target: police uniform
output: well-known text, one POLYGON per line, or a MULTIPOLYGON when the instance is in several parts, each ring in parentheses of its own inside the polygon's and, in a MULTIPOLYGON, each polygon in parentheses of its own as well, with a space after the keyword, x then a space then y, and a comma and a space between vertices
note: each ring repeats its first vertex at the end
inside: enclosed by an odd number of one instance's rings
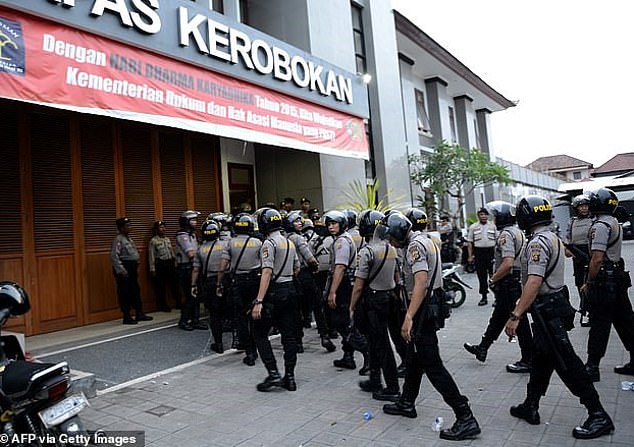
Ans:
POLYGON ((326 289, 330 267, 330 251, 334 238, 330 235, 324 236, 318 235, 316 231, 313 236, 308 242, 318 264, 317 271, 314 276, 318 291, 320 291, 316 302, 313 303, 313 311, 319 331, 319 326, 320 322, 317 315, 322 314, 324 319, 323 322, 327 336, 331 338, 336 338, 336 333, 332 324, 332 313, 326 304, 328 291, 326 289))
POLYGON ((492 270, 493 266, 494 250, 497 234, 495 225, 489 221, 485 224, 477 222, 470 226, 468 230, 467 241, 473 244, 473 252, 476 272, 479 282, 479 292, 482 296, 482 301, 478 304, 486 304, 488 289, 488 275, 493 273, 492 270))
POLYGON ((590 257, 589 244, 589 239, 590 229, 594 219, 588 215, 586 216, 577 216, 570 218, 566 233, 565 242, 573 247, 574 252, 573 265, 573 273, 575 280, 575 286, 580 287, 584 284, 587 265, 590 257))
MULTIPOLYGON (((216 294, 218 273, 220 268, 221 257, 225 243, 219 239, 203 242, 198 249, 193 259, 193 270, 198 272, 198 279, 197 284, 203 302, 209 311, 209 320, 211 332, 215 342, 211 349, 221 354, 224 350, 222 339, 223 327, 223 320, 227 311, 223 297, 216 294)), ((191 285, 196 288, 196 283, 191 285)))
MULTIPOLYGON (((634 361, 634 314, 628 295, 628 289, 630 285, 628 273, 624 271, 624 263, 621 258, 622 240, 622 231, 616 218, 606 214, 599 214, 590 228, 590 250, 604 252, 604 259, 597 277, 593 279, 587 299, 587 304, 591 319, 587 350, 588 354, 587 363, 596 380, 599 380, 598 367, 600 362, 606 352, 611 326, 613 325, 626 350, 630 353, 630 358, 634 361)), ((614 371, 619 372, 618 366, 614 371)), ((632 369, 629 374, 634 373, 632 369)))
POLYGON ((198 249, 198 243, 195 232, 192 230, 181 228, 176 234, 176 268, 178 281, 184 297, 184 303, 181 310, 181 315, 178 327, 190 329, 195 325, 198 324, 199 312, 197 299, 191 294, 191 279, 193 264, 193 258, 189 259, 188 252, 192 251, 196 252, 198 249))
POLYGON ((354 227, 355 228, 349 228, 347 231, 355 246, 355 249, 357 253, 358 253, 360 249, 365 243, 364 239, 361 236, 359 232, 358 228, 354 227))
POLYGON ((175 300, 179 300, 176 278, 175 263, 175 253, 170 238, 166 236, 161 237, 157 234, 150 239, 148 250, 149 267, 153 278, 158 309, 164 311, 170 311, 166 296, 166 288, 170 286, 175 300))
POLYGON ((259 289, 261 264, 260 253, 262 242, 256 237, 244 234, 238 234, 223 246, 222 258, 230 263, 232 276, 231 283, 231 293, 234 309, 234 324, 236 328, 240 347, 246 350, 245 364, 253 365, 257 355, 255 344, 250 329, 250 319, 247 314, 252 302, 256 297, 259 289))
POLYGON ((370 378, 367 391, 376 391, 373 397, 383 400, 399 397, 399 387, 396 363, 390 342, 388 331, 388 323, 394 299, 395 275, 397 260, 396 250, 386 240, 381 242, 365 244, 359 251, 355 273, 355 277, 365 281, 361 299, 361 308, 367 322, 367 332, 369 340, 369 358, 370 378), (381 370, 386 384, 385 389, 381 389, 381 370))
MULTIPOLYGON (((311 328, 311 317, 312 303, 318 300, 319 295, 312 271, 317 267, 317 262, 305 238, 300 233, 292 232, 287 235, 287 238, 292 241, 295 246, 300 263, 300 271, 298 276, 299 286, 298 294, 299 300, 299 307, 300 329, 299 333, 303 336, 301 329, 302 323, 305 328, 311 328)), ((322 320, 322 330, 325 328, 322 320)), ((301 346, 301 336, 299 340, 301 346)), ((300 345, 300 350, 303 349, 300 345)))
POLYGON ((111 257, 111 262, 116 281, 117 289, 117 295, 120 308, 123 314, 123 324, 132 324, 137 320, 141 321, 145 319, 142 307, 138 277, 139 253, 133 240, 127 235, 119 233, 115 238, 112 244, 111 257), (133 307, 136 312, 136 320, 132 319, 130 312, 133 307))

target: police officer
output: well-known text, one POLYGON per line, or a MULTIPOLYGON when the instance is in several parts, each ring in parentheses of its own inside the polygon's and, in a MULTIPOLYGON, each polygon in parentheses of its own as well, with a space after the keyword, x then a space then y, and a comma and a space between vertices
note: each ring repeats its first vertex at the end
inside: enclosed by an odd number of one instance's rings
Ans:
POLYGON ((224 349, 222 337, 223 321, 226 311, 226 304, 223 299, 222 289, 218 290, 218 273, 220 269, 221 257, 225 243, 220 240, 220 228, 214 220, 208 220, 201 226, 202 242, 194 257, 191 283, 192 295, 195 299, 200 295, 204 304, 209 311, 209 328, 214 339, 211 349, 218 353, 223 353, 224 349), (220 291, 219 295, 216 290, 220 291))
POLYGON ((630 360, 627 364, 615 367, 614 371, 619 374, 634 375, 634 314, 628 295, 628 289, 631 285, 629 274, 624 271, 624 262, 621 257, 622 233, 619 223, 613 214, 618 204, 618 199, 612 190, 605 188, 599 188, 588 193, 590 212, 596 217, 590 229, 590 244, 591 258, 589 264, 586 283, 581 287, 581 293, 585 293, 588 308, 590 312, 590 328, 587 349, 586 369, 594 381, 600 381, 599 364, 606 352, 611 326, 613 325, 625 348, 630 353, 630 360))
MULTIPOLYGON (((496 341, 503 330, 508 319, 509 313, 514 309, 516 300, 521 296, 521 255, 525 239, 523 232, 515 226, 516 218, 515 206, 507 202, 501 201, 495 201, 487 204, 487 208, 493 216, 498 234, 495 250, 495 272, 490 280, 489 285, 495 296, 495 305, 487 327, 479 344, 475 345, 465 343, 464 348, 482 362, 486 359, 488 350, 494 341, 496 341)), ((513 373, 525 373, 530 372, 533 347, 532 333, 527 319, 522 319, 519 324, 517 334, 521 352, 521 360, 506 366, 507 371, 513 373)))
POLYGON ((364 243, 364 238, 360 234, 359 230, 357 226, 357 220, 358 216, 356 212, 352 210, 343 210, 344 213, 347 219, 346 230, 349 234, 353 241, 355 246, 357 254, 364 243))
POLYGON ((494 251, 497 236, 495 226, 487 221, 489 214, 486 208, 482 207, 477 213, 479 221, 471 225, 468 230, 467 240, 468 244, 468 263, 475 262, 476 273, 479 281, 479 292, 481 295, 481 300, 477 303, 480 307, 488 304, 487 293, 488 295, 488 275, 492 274, 494 251))
POLYGON ((374 210, 364 210, 359 216, 359 231, 365 242, 358 255, 355 276, 350 305, 350 320, 354 320, 356 308, 360 307, 359 311, 364 313, 363 319, 367 322, 367 332, 369 340, 369 379, 359 383, 360 388, 365 391, 372 392, 373 399, 393 401, 400 397, 397 368, 388 333, 388 323, 394 299, 397 254, 395 249, 391 246, 387 240, 373 240, 375 229, 384 217, 384 213, 374 210), (382 387, 381 376, 382 371, 386 386, 382 387), (361 306, 356 305, 361 302, 361 306))
POLYGON ((126 217, 116 219, 118 234, 113 241, 111 253, 111 262, 117 286, 117 295, 120 308, 123 314, 123 324, 131 325, 136 324, 140 321, 148 321, 153 320, 153 317, 143 314, 142 305, 138 280, 138 266, 140 257, 135 243, 130 237, 130 219, 126 217), (134 308, 136 318, 132 318, 129 311, 134 308))
POLYGON ((562 242, 552 230, 552 206, 547 200, 539 196, 526 196, 520 200, 517 206, 517 221, 519 228, 526 232, 528 241, 522 257, 522 274, 523 288, 521 296, 510 315, 505 328, 506 333, 510 338, 516 335, 518 326, 527 311, 531 312, 535 347, 525 402, 510 408, 511 415, 526 420, 529 424, 536 425, 540 423, 539 400, 546 393, 552 374, 555 370, 563 382, 588 410, 589 416, 583 425, 573 429, 573 437, 580 439, 590 439, 611 433, 614 428, 612 421, 601 405, 599 396, 581 360, 575 352, 567 333, 574 325, 575 309, 569 304, 568 291, 564 283, 565 249, 562 242))
MULTIPOLYGON (((573 257, 573 275, 575 279, 575 285, 578 291, 585 282, 586 270, 590 259, 589 242, 590 227, 593 221, 589 209, 589 200, 588 196, 582 194, 574 197, 572 201, 572 207, 575 211, 575 215, 569 219, 564 240, 566 244, 566 257, 573 257)), ((585 320, 586 312, 586 308, 583 297, 580 293, 580 309, 581 315, 580 324, 584 327, 590 324, 585 320)))
POLYGON ((328 281, 330 265, 330 252, 334 238, 329 232, 323 220, 318 220, 313 222, 314 232, 308 243, 318 263, 317 271, 315 274, 315 281, 319 290, 324 291, 319 298, 319 302, 313 304, 313 309, 320 309, 317 311, 323 313, 328 336, 331 340, 336 339, 338 335, 333 326, 332 321, 332 313, 330 309, 327 305, 327 293, 326 286, 328 281))
POLYGON ((257 385, 257 391, 267 392, 281 387, 294 392, 297 388, 294 373, 297 357, 297 313, 296 292, 293 280, 294 273, 299 270, 299 263, 294 245, 281 234, 282 218, 278 211, 266 207, 258 213, 258 228, 266 237, 262 245, 260 255, 262 264, 259 290, 253 304, 251 315, 253 319, 253 333, 258 352, 269 374, 263 382, 257 385), (268 336, 273 324, 280 330, 284 356, 285 375, 282 379, 277 368, 277 363, 268 336))
POLYGON ((388 414, 416 418, 415 401, 419 392, 423 374, 426 373, 433 387, 442 395, 443 399, 452 409, 457 417, 451 428, 442 430, 440 434, 440 439, 455 440, 470 439, 480 434, 481 430, 469 406, 467 397, 461 395, 456 383, 444 366, 439 351, 437 330, 444 325, 441 264, 439 249, 432 240, 421 234, 417 234, 411 231, 412 224, 402 213, 394 212, 384 219, 383 223, 387 228, 387 233, 392 244, 398 247, 407 247, 406 259, 414 276, 414 283, 412 295, 401 331, 402 336, 408 344, 408 352, 406 374, 401 397, 396 403, 383 405, 383 411, 388 414))
POLYGON ((254 236, 255 223, 252 217, 245 213, 241 213, 234 219, 233 224, 235 235, 223 248, 222 257, 218 278, 218 294, 222 295, 222 286, 225 273, 231 265, 231 296, 234 308, 234 325, 237 329, 239 347, 245 350, 244 363, 249 366, 254 366, 257 358, 257 352, 250 328, 250 318, 247 314, 252 302, 257 297, 260 281, 260 270, 261 266, 260 253, 262 242, 254 236))
POLYGON ((325 288, 328 292, 327 299, 328 305, 332 312, 332 326, 343 336, 342 347, 344 354, 342 359, 337 359, 332 362, 335 367, 350 369, 356 369, 356 364, 354 358, 354 347, 349 343, 348 336, 350 332, 349 326, 350 322, 349 313, 350 300, 352 289, 352 283, 354 263, 356 259, 356 247, 350 235, 346 230, 348 219, 344 212, 337 210, 332 210, 324 214, 324 220, 329 232, 334 238, 330 253, 330 267, 328 280, 325 288))
POLYGON ((196 235, 197 219, 200 215, 199 211, 187 210, 182 213, 179 219, 180 228, 176 233, 176 265, 178 281, 184 298, 184 303, 181 310, 181 315, 178 327, 183 330, 190 331, 196 329, 207 329, 206 325, 199 322, 199 305, 197 299, 192 294, 192 278, 193 260, 198 248, 198 243, 196 235))
POLYGON ((176 281, 175 258, 175 253, 170 238, 166 235, 164 222, 159 220, 154 223, 153 228, 154 236, 150 239, 148 250, 149 268, 154 284, 156 299, 158 310, 166 312, 172 311, 167 303, 166 294, 167 288, 172 290, 174 298, 178 300, 178 286, 176 281))
POLYGON ((220 228, 220 235, 219 239, 224 242, 230 241, 232 235, 231 232, 231 227, 232 221, 231 216, 223 212, 214 212, 207 215, 207 220, 213 220, 217 223, 220 228))

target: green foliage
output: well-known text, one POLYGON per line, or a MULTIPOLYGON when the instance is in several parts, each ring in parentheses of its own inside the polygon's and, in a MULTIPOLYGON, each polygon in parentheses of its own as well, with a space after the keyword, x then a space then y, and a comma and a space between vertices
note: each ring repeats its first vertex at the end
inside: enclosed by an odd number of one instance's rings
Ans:
POLYGON ((385 211, 391 207, 395 207, 394 202, 402 200, 402 196, 392 197, 390 192, 379 199, 379 193, 380 183, 378 179, 373 179, 368 185, 357 179, 349 184, 350 191, 343 191, 347 201, 337 207, 354 210, 358 212, 368 209, 372 209, 381 211, 385 211))

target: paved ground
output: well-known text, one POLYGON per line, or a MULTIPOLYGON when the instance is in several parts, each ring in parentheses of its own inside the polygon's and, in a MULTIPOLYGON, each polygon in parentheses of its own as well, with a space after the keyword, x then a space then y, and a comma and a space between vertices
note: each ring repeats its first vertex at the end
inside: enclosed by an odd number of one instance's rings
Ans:
MULTIPOLYGON (((145 431, 147 446, 294 446, 407 446, 411 445, 534 446, 632 446, 634 442, 634 392, 621 390, 620 381, 634 378, 613 374, 613 366, 630 360, 614 331, 601 368, 602 381, 596 384, 604 405, 616 424, 614 435, 590 441, 578 441, 572 438, 571 429, 585 419, 585 410, 555 375, 540 408, 542 425, 532 426, 509 415, 509 407, 523 400, 528 376, 505 373, 504 364, 518 359, 519 349, 517 343, 508 343, 504 336, 491 348, 486 364, 479 363, 461 347, 465 341, 477 342, 490 316, 491 306, 477 307, 477 295, 471 290, 464 306, 455 310, 445 329, 439 333, 442 357, 463 393, 467 395, 483 432, 477 440, 454 443, 440 440, 430 427, 437 416, 443 416, 446 426, 453 422, 453 414, 425 378, 417 401, 418 419, 409 419, 385 415, 381 412, 382 402, 375 401, 356 386, 360 378, 356 371, 340 370, 332 366, 332 360, 341 356, 341 350, 328 354, 319 345, 316 330, 308 330, 305 353, 301 354, 296 372, 298 391, 256 392, 255 385, 265 377, 265 370, 259 361, 254 368, 241 363, 242 355, 231 351, 202 357, 183 368, 175 368, 158 377, 143 379, 106 390, 91 400, 91 407, 81 413, 89 429, 145 431), (375 416, 367 422, 362 415, 369 411, 375 416)), ((573 344, 584 361, 588 329, 577 327, 570 333, 573 344)), ((195 354, 204 348, 197 339, 190 348, 195 354)), ((281 357, 279 338, 273 341, 279 361, 281 357)), ((476 275, 465 275, 468 281, 474 285, 476 275)), ((134 336, 125 339, 134 344, 134 336)))

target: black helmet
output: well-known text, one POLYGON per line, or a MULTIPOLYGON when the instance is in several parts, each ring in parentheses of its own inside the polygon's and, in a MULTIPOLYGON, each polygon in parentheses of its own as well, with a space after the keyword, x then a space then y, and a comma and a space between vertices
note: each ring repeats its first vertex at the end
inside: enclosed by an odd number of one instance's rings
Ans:
POLYGON ((601 214, 607 214, 612 215, 618 205, 618 199, 615 193, 610 189, 603 187, 593 190, 588 193, 590 210, 594 215, 601 214))
POLYGON ((270 208, 264 208, 259 211, 257 219, 259 231, 265 234, 267 234, 275 230, 281 229, 282 225, 282 218, 280 214, 277 210, 270 208))
POLYGON ((254 233, 255 223, 253 219, 249 214, 245 213, 240 213, 233 221, 233 228, 236 234, 246 234, 250 235, 254 233))
POLYGON ((409 233, 412 228, 412 224, 406 216, 397 211, 390 211, 390 213, 386 215, 382 222, 387 228, 387 235, 401 246, 405 245, 409 233))
POLYGON ((339 223, 339 234, 343 233, 346 230, 347 226, 348 219, 345 213, 341 211, 337 210, 333 210, 326 212, 323 216, 324 222, 327 228, 330 222, 339 223))
POLYGON ((327 227, 321 218, 320 220, 314 221, 314 230, 317 235, 321 237, 327 237, 331 235, 328 231, 327 227))
POLYGON ((26 313, 30 308, 30 304, 28 294, 21 286, 14 282, 10 281, 0 281, 0 308, 9 310, 11 316, 18 316, 26 313))
POLYGON ((302 220, 302 217, 299 211, 293 211, 289 213, 283 218, 283 226, 284 230, 288 233, 291 233, 296 232, 294 225, 294 223, 298 220, 302 220))
POLYGON ((202 237, 202 241, 212 241, 218 239, 220 232, 220 228, 217 222, 210 220, 206 220, 201 229, 202 237))
POLYGON ((182 213, 179 219, 179 224, 182 228, 186 228, 190 227, 189 221, 192 219, 196 219, 200 216, 200 212, 193 210, 187 210, 182 213))
POLYGON ((486 207, 493 216, 495 220, 496 229, 500 230, 505 227, 513 225, 516 223, 516 207, 510 203, 503 201, 494 201, 487 203, 486 207))
POLYGON ((360 213, 359 218, 359 232, 362 237, 366 237, 373 236, 375 230, 378 224, 383 220, 385 216, 382 212, 375 210, 365 210, 360 213))
POLYGON ((590 201, 589 197, 585 194, 582 194, 578 195, 573 198, 571 203, 572 207, 576 209, 578 206, 583 205, 589 205, 590 201))
POLYGON ((425 212, 417 208, 411 208, 406 211, 405 215, 412 224, 412 230, 417 231, 424 231, 426 228, 429 220, 425 212))
POLYGON ((539 224, 550 224, 552 221, 552 206, 548 200, 540 196, 532 195, 521 198, 516 207, 516 218, 519 228, 525 231, 539 224))
POLYGON ((218 224, 220 228, 224 230, 228 230, 231 223, 231 216, 223 212, 214 212, 207 215, 207 220, 213 220, 218 224))
POLYGON ((344 214, 346 215, 347 219, 347 229, 351 229, 357 226, 357 212, 353 210, 344 210, 344 214))

